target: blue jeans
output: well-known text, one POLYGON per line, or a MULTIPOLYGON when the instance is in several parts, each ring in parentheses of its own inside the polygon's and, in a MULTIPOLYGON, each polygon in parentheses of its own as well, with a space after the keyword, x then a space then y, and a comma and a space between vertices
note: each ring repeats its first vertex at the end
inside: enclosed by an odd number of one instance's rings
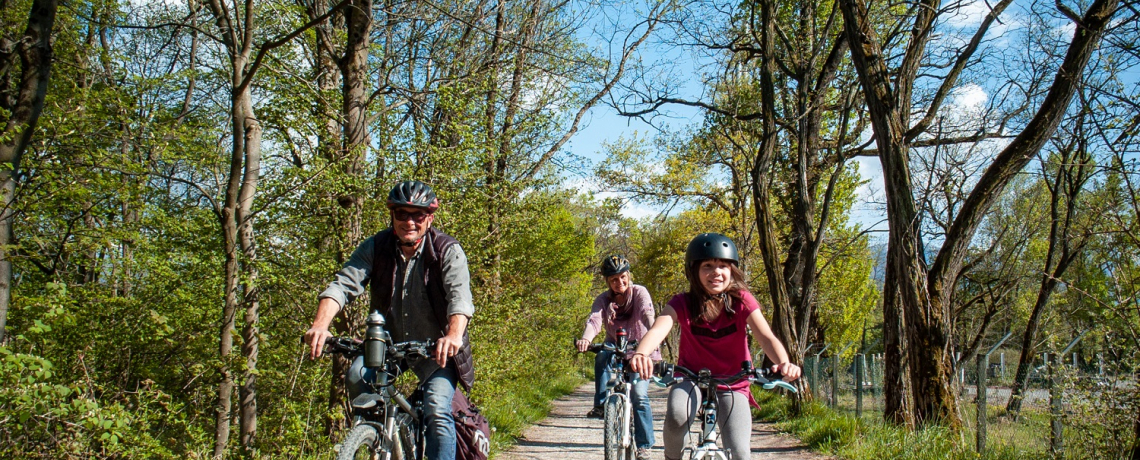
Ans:
MULTIPOLYGON (((455 460, 456 452, 456 437, 455 422, 452 414, 451 405, 456 389, 457 375, 453 366, 438 369, 421 382, 424 396, 423 405, 425 426, 426 458, 434 460, 455 460)), ((346 376, 346 384, 350 399, 362 393, 372 391, 368 384, 376 379, 374 369, 363 368, 363 356, 355 358, 346 376)))
MULTIPOLYGON (((631 401, 634 411, 634 439, 637 447, 651 448, 655 441, 653 430, 653 418, 648 393, 649 381, 634 377, 631 390, 631 401)), ((612 377, 610 362, 614 353, 609 351, 601 351, 596 354, 595 365, 595 390, 594 406, 602 406, 609 394, 609 383, 612 377)))

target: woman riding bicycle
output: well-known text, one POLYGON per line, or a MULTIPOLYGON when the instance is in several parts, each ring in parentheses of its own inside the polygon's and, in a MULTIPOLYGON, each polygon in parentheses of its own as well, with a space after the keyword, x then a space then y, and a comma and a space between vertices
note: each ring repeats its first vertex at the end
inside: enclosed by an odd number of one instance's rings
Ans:
MULTIPOLYGON (((752 330, 767 357, 774 363, 773 370, 783 375, 785 381, 794 381, 801 375, 801 369, 790 362, 785 348, 772 332, 757 301, 749 291, 741 271, 736 247, 731 239, 716 233, 703 233, 693 239, 686 250, 685 275, 689 282, 688 292, 675 295, 664 308, 662 314, 642 339, 631 363, 632 369, 646 377, 653 373, 653 361, 646 354, 657 349, 676 323, 680 330, 677 365, 690 369, 708 369, 714 375, 731 375, 740 372, 742 362, 751 360, 746 326, 752 330)), ((717 393, 721 417, 717 419, 725 449, 729 451, 732 459, 750 459, 751 415, 749 405, 755 405, 749 389, 750 383, 746 380, 730 387, 719 387, 717 393)), ((666 460, 680 460, 684 447, 684 440, 700 403, 701 393, 692 381, 686 381, 670 387, 663 433, 666 460)))
MULTIPOLYGON (((624 327, 629 341, 638 341, 653 324, 655 315, 651 297, 645 287, 631 283, 630 264, 623 255, 612 255, 603 260, 602 269, 608 288, 596 297, 582 336, 574 343, 579 352, 586 352, 593 339, 604 329, 606 343, 616 343, 617 330, 624 327)), ((638 460, 648 459, 648 452, 654 443, 652 412, 648 395, 648 379, 636 379, 632 382, 631 401, 634 407, 634 434, 638 460)), ((595 357, 595 391, 594 406, 587 414, 588 418, 603 418, 603 404, 608 396, 607 384, 611 378, 609 366, 613 352, 600 350, 595 357)), ((660 360, 660 354, 654 350, 647 358, 660 360)))

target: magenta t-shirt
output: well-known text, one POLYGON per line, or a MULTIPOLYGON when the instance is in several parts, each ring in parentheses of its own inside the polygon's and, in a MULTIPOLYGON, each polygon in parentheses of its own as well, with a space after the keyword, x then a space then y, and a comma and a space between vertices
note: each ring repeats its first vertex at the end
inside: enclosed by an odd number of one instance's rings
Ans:
MULTIPOLYGON (((747 319, 759 306, 757 301, 747 290, 741 290, 741 299, 733 299, 733 316, 723 312, 711 324, 698 320, 693 323, 688 312, 687 296, 683 293, 675 295, 668 303, 677 313, 677 320, 680 326, 679 355, 677 364, 694 372, 708 368, 714 376, 731 376, 741 371, 741 364, 745 361, 752 362, 751 353, 748 346, 747 319)), ((748 388, 750 383, 746 380, 731 386, 732 390, 750 395, 748 388)))

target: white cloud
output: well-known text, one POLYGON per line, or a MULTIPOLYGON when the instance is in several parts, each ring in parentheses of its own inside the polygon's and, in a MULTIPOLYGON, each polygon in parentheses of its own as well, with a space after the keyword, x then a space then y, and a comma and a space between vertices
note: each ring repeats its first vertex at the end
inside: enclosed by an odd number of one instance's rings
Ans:
POLYGON ((634 219, 640 219, 659 215, 664 210, 659 208, 643 204, 634 200, 629 198, 628 194, 618 193, 606 191, 602 191, 596 182, 584 178, 580 178, 567 182, 566 186, 581 193, 593 193, 596 201, 601 201, 607 199, 616 198, 623 202, 619 213, 624 217, 634 219))
POLYGON ((885 221, 885 198, 883 194, 884 186, 881 165, 878 157, 858 157, 854 159, 858 166, 861 179, 866 182, 858 187, 856 202, 853 208, 851 218, 854 223, 858 223, 862 229, 871 229, 884 230, 888 227, 885 221))
MULTIPOLYGON (((987 15, 991 13, 992 3, 981 0, 971 2, 963 1, 956 10, 952 10, 942 18, 948 27, 959 30, 960 34, 952 34, 957 40, 961 40, 963 44, 969 41, 987 15)), ((999 20, 990 24, 986 35, 988 39, 995 39, 1000 42, 1007 39, 1007 32, 1024 27, 1017 15, 1008 7, 1002 14, 999 20)))
POLYGON ((952 103, 954 107, 963 111, 971 112, 983 109, 988 99, 988 95, 984 89, 980 86, 975 84, 967 84, 954 89, 952 94, 953 98, 952 103))
POLYGON ((985 2, 980 0, 972 2, 963 2, 960 8, 946 17, 947 23, 953 27, 960 28, 976 28, 990 12, 990 6, 985 2))

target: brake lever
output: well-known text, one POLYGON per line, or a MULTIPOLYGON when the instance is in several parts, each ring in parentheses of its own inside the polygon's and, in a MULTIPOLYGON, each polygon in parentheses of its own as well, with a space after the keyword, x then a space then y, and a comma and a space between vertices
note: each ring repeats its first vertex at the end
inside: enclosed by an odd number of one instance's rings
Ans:
POLYGON ((780 378, 769 379, 767 375, 763 375, 764 372, 757 370, 754 374, 754 381, 759 384, 764 390, 771 390, 775 388, 781 388, 798 394, 796 387, 787 382, 784 381, 780 378))
POLYGON ((659 376, 655 375, 650 379, 660 387, 665 388, 675 383, 683 381, 683 378, 679 378, 671 376, 667 378, 663 378, 659 376))
POLYGON ((798 393, 798 390, 792 385, 782 380, 775 380, 761 385, 766 390, 770 390, 777 387, 787 390, 794 393, 798 393))

